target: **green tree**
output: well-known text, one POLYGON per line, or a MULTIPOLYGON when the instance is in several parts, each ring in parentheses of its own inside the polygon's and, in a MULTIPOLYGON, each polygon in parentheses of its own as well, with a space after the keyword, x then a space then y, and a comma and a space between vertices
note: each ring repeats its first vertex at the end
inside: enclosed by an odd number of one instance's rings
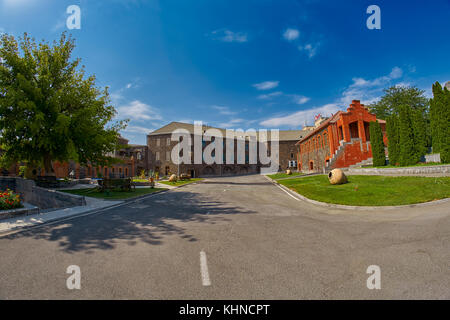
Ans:
POLYGON ((398 165, 400 156, 399 135, 399 122, 398 115, 390 115, 386 121, 386 127, 388 142, 388 149, 389 165, 398 165))
POLYGON ((410 109, 411 121, 412 126, 413 130, 414 142, 414 155, 417 163, 419 162, 423 156, 427 153, 427 131, 426 133, 427 122, 423 110, 417 109, 410 109))
POLYGON ((399 114, 400 106, 405 105, 409 106, 413 109, 418 109, 427 112, 429 107, 429 103, 428 99, 424 95, 424 90, 421 90, 416 87, 402 86, 393 86, 389 88, 384 90, 384 94, 380 100, 368 106, 370 111, 376 115, 380 119, 387 119, 390 115, 395 114, 399 114))
POLYGON ((385 156, 385 152, 383 139, 383 135, 380 124, 377 122, 370 122, 370 128, 369 126, 370 134, 370 139, 372 151, 373 161, 373 165, 376 166, 384 166, 386 163, 385 156))
POLYGON ((411 118, 411 110, 408 105, 403 105, 399 107, 399 163, 402 166, 411 165, 417 163, 418 161, 415 150, 414 141, 414 133, 413 126, 411 118))
POLYGON ((446 163, 450 163, 450 91, 446 88, 441 86, 439 82, 432 85, 433 97, 430 101, 430 113, 431 135, 432 144, 434 153, 440 153, 441 162, 446 163))
POLYGON ((106 154, 117 149, 119 130, 126 128, 126 121, 113 121, 116 111, 110 103, 108 88, 102 89, 96 88, 94 76, 85 77, 84 67, 79 67, 80 59, 71 60, 71 55, 75 47, 74 40, 63 33, 58 41, 54 41, 52 46, 46 42, 37 43, 25 33, 18 41, 12 36, 5 34, 0 39, 0 145, 3 150, 1 160, 3 164, 19 161, 23 161, 29 164, 43 166, 47 174, 53 174, 52 161, 61 161, 74 160, 82 164, 105 165, 114 160, 106 154))

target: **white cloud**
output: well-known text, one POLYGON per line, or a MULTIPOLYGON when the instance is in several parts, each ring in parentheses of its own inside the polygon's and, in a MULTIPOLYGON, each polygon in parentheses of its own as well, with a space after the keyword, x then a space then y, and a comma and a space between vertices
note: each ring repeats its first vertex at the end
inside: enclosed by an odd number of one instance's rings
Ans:
POLYGON ((398 67, 394 67, 391 72, 389 76, 390 76, 391 79, 395 79, 400 78, 403 74, 403 73, 402 69, 398 67))
POLYGON ((308 44, 301 46, 303 45, 298 46, 298 50, 306 53, 310 59, 311 58, 313 57, 317 54, 318 46, 319 48, 319 43, 314 44, 308 43, 308 44))
POLYGON ((156 129, 151 128, 151 129, 145 127, 132 125, 130 127, 130 125, 124 130, 123 130, 124 132, 135 133, 143 134, 147 134, 155 130, 156 129))
POLYGON ((219 29, 221 30, 216 30, 211 32, 213 39, 218 40, 225 42, 236 42, 240 43, 247 42, 248 40, 247 34, 242 32, 234 32, 230 30, 224 29, 219 29))
POLYGON ((38 1, 36 0, 2 0, 1 2, 3 6, 8 7, 22 7, 28 5, 34 4, 38 1))
MULTIPOLYGON (((351 84, 343 90, 341 96, 339 97, 332 103, 306 110, 302 110, 289 115, 277 116, 265 120, 259 123, 266 127, 275 127, 284 126, 299 127, 307 123, 312 123, 313 117, 319 113, 325 116, 329 116, 339 110, 345 110, 350 105, 352 100, 360 100, 362 104, 367 105, 376 101, 383 95, 383 90, 392 85, 408 85, 408 83, 400 81, 396 83, 393 81, 398 80, 402 77, 403 73, 402 69, 398 67, 394 67, 388 75, 368 80, 361 78, 353 78, 351 84)), ((299 98, 298 102, 302 102, 302 98, 299 98)))
POLYGON ((215 105, 213 105, 212 108, 219 111, 219 114, 224 115, 233 115, 237 113, 237 112, 232 111, 227 107, 215 105))
POLYGON ((297 39, 298 38, 300 34, 299 30, 292 28, 287 28, 283 34, 283 38, 288 41, 292 41, 297 39))
POLYGON ((309 101, 310 99, 310 98, 300 95, 292 95, 293 97, 294 102, 297 104, 303 104, 309 101))
POLYGON ((230 128, 235 128, 239 126, 241 124, 247 121, 244 121, 246 120, 239 118, 235 118, 237 119, 232 119, 227 122, 220 123, 219 126, 221 128, 227 129, 230 128))
POLYGON ((258 84, 253 84, 253 88, 254 87, 258 90, 267 90, 272 89, 278 86, 279 85, 279 81, 264 81, 266 82, 256 83, 258 84))
POLYGON ((266 100, 272 99, 274 97, 279 96, 283 94, 281 91, 276 91, 271 93, 259 95, 257 98, 259 99, 266 100))
POLYGON ((324 116, 328 116, 336 112, 341 108, 336 104, 332 103, 319 107, 312 108, 307 110, 302 110, 289 115, 271 118, 260 122, 260 126, 261 125, 265 127, 276 128, 282 126, 286 126, 297 127, 300 129, 305 123, 309 123, 314 116, 320 113, 324 116))
POLYGON ((159 115, 159 110, 138 100, 135 100, 130 103, 126 105, 120 106, 117 109, 119 118, 123 119, 127 118, 133 120, 162 120, 160 113, 159 115))
POLYGON ((403 73, 402 69, 398 67, 394 67, 391 71, 388 76, 382 76, 371 80, 367 80, 362 78, 353 78, 353 83, 343 91, 342 96, 339 102, 346 105, 350 104, 353 99, 361 100, 361 102, 365 104, 369 104, 375 102, 383 94, 383 90, 389 86, 393 84, 393 80, 399 79, 402 77, 403 73))

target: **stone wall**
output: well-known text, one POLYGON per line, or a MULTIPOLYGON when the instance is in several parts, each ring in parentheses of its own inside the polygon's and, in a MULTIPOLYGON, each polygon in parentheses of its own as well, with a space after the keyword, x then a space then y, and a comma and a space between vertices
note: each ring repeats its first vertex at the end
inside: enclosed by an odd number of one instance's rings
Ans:
POLYGON ((349 168, 347 172, 351 174, 373 174, 377 175, 390 174, 400 174, 411 175, 426 174, 445 173, 450 174, 450 165, 436 165, 432 166, 426 166, 410 167, 388 168, 349 168))
POLYGON ((59 208, 63 208, 86 205, 85 197, 43 188, 36 186, 34 181, 15 177, 0 177, 0 190, 4 190, 8 188, 21 195, 23 201, 39 207, 40 209, 59 208))
POLYGON ((433 162, 440 163, 441 161, 440 157, 440 153, 436 153, 438 154, 428 154, 424 156, 424 160, 426 163, 433 162))

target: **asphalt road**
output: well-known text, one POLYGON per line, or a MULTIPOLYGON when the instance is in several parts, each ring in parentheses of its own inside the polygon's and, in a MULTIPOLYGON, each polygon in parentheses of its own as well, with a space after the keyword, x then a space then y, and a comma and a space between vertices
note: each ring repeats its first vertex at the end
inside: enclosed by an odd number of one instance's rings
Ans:
POLYGON ((323 208, 296 200, 261 176, 236 177, 207 179, 205 182, 187 186, 95 214, 35 228, 27 231, 0 237, 0 299, 322 299, 411 299, 450 299, 450 202, 428 206, 386 211, 347 211, 323 208), (68 265, 78 265, 81 271, 81 289, 69 290, 66 285, 68 265), (369 290, 365 284, 369 276, 366 272, 369 265, 378 265, 381 271, 381 289, 369 290))

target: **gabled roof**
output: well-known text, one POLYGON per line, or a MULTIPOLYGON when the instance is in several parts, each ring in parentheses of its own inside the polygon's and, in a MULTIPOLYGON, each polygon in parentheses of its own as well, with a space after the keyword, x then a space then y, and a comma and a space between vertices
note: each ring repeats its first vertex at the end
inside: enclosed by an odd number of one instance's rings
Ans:
POLYGON ((306 140, 310 137, 315 134, 319 131, 326 127, 329 123, 333 123, 337 121, 339 117, 343 112, 344 111, 339 111, 331 117, 326 120, 318 126, 318 127, 311 131, 304 137, 299 141, 295 144, 299 144, 306 140))
MULTIPOLYGON (((180 122, 172 122, 150 133, 149 136, 152 136, 166 134, 171 134, 177 129, 186 129, 189 133, 194 134, 194 125, 192 124, 180 122)), ((279 141, 297 141, 303 137, 303 136, 309 132, 309 130, 279 130, 279 141)), ((203 125, 202 128, 204 130, 211 129, 209 128, 217 129, 221 131, 224 137, 226 136, 226 130, 221 128, 211 127, 212 126, 203 125)), ((270 139, 270 130, 268 130, 268 136, 270 139)), ((258 136, 258 130, 257 133, 258 136)))
MULTIPOLYGON (((362 103, 361 105, 359 100, 352 100, 352 102, 346 112, 340 110, 335 114, 317 127, 295 144, 300 144, 307 139, 315 134, 320 131, 331 123, 335 123, 339 118, 342 115, 348 114, 350 113, 358 106, 367 110, 367 109, 362 103)), ((386 123, 386 121, 385 120, 377 119, 378 124, 379 123, 386 123)))

